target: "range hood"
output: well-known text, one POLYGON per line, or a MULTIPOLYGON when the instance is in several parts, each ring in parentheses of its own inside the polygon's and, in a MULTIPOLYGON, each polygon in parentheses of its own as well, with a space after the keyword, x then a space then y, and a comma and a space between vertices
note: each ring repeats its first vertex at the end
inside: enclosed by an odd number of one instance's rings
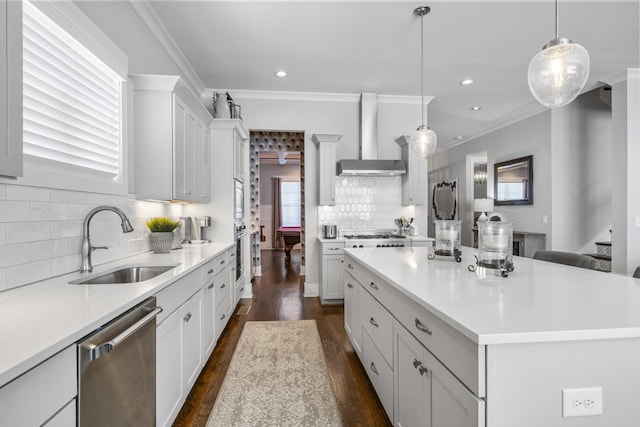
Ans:
POLYGON ((360 105, 360 134, 359 159, 347 159, 339 160, 337 164, 336 174, 340 176, 360 175, 371 176, 394 176, 401 175, 406 173, 406 168, 404 164, 401 160, 378 160, 378 138, 377 131, 378 125, 377 118, 378 108, 377 93, 362 93, 360 105))

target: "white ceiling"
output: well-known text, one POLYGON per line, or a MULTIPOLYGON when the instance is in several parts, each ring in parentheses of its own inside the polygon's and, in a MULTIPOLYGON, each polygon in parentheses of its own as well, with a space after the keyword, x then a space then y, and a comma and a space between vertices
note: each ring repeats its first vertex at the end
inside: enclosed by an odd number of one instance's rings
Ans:
MULTIPOLYGON (((394 1, 312 2, 150 0, 151 5, 206 87, 221 89, 347 93, 375 92, 386 95, 420 96, 420 18, 412 14, 414 8, 423 4, 431 6, 431 13, 425 16, 425 95, 435 97, 428 108, 428 125, 438 133, 440 147, 451 144, 456 136, 463 136, 463 141, 541 110, 528 90, 526 73, 529 61, 554 34, 554 3, 550 0, 529 2, 517 1, 437 1, 417 2, 394 1), (277 79, 272 74, 281 68, 290 73, 286 79, 277 79), (463 87, 458 83, 465 78, 475 79, 475 85, 463 87), (475 113, 469 109, 476 104, 483 108, 475 113)), ((618 2, 561 0, 560 5, 560 35, 583 45, 591 55, 591 72, 585 91, 599 86, 602 80, 639 65, 639 0, 618 2)), ((417 108, 416 127, 421 122, 417 108)))

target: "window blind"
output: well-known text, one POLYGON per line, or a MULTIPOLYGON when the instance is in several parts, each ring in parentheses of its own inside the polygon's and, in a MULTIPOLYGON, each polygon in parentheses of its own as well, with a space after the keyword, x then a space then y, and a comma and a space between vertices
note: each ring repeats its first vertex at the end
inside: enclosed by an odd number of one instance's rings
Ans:
POLYGON ((113 179, 119 178, 121 166, 121 131, 122 79, 68 34, 32 5, 25 1, 23 16, 23 116, 24 154, 82 168, 86 171, 113 179))
POLYGON ((280 186, 281 190, 281 207, 282 227, 297 227, 301 226, 301 206, 300 181, 283 181, 280 186))

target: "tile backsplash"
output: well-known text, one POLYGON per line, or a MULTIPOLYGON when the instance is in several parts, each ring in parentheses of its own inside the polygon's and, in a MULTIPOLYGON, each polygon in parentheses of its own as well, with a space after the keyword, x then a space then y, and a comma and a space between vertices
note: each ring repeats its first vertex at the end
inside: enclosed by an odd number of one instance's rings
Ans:
POLYGON ((389 177, 369 177, 355 176, 353 177, 336 177, 336 204, 332 206, 322 206, 318 207, 319 228, 326 224, 336 224, 339 230, 395 229, 394 219, 403 216, 409 218, 414 216, 415 208, 411 206, 402 206, 401 176, 389 177))
POLYGON ((109 250, 97 250, 92 253, 93 266, 149 251, 148 232, 145 221, 152 216, 179 217, 182 212, 182 205, 139 201, 130 196, 121 196, 7 184, 0 184, 0 291, 78 270, 81 262, 82 221, 90 210, 100 205, 117 206, 124 211, 134 228, 132 233, 122 233, 119 217, 112 212, 98 212, 91 221, 91 241, 94 246, 109 246, 109 250))

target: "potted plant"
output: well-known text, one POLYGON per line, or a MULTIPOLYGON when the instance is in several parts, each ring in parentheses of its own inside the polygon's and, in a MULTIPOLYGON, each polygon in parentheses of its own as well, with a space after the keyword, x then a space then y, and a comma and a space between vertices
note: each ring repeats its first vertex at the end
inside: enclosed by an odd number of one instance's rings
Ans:
POLYGON ((166 217, 154 217, 147 221, 146 224, 150 231, 149 239, 150 241, 151 247, 154 253, 169 253, 172 247, 174 236, 173 230, 179 225, 179 222, 166 217))

